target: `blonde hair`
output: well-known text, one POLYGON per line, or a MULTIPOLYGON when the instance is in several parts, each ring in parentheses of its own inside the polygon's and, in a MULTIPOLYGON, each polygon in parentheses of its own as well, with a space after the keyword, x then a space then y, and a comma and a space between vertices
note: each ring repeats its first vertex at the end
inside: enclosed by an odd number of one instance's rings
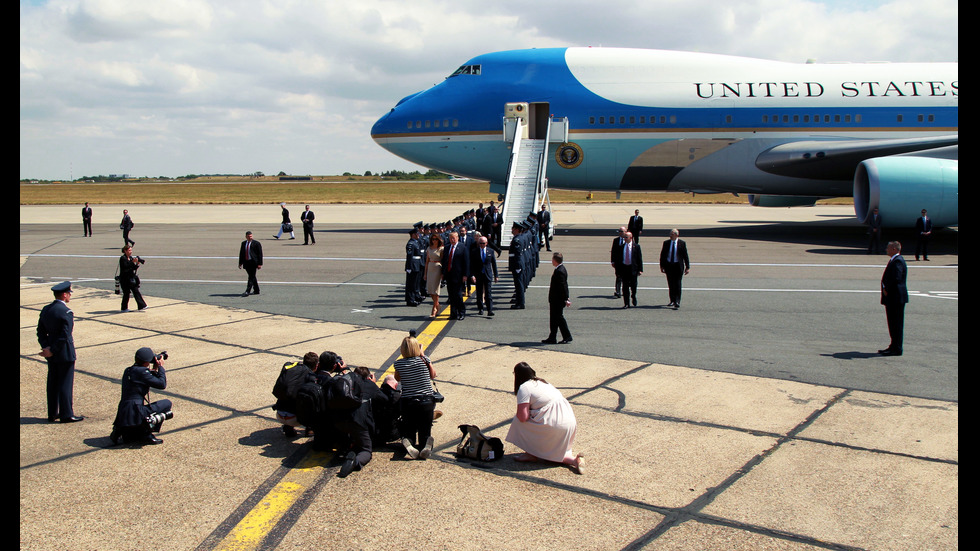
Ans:
POLYGON ((420 344, 413 336, 408 336, 403 339, 400 349, 402 357, 407 358, 421 356, 422 354, 422 349, 420 344))

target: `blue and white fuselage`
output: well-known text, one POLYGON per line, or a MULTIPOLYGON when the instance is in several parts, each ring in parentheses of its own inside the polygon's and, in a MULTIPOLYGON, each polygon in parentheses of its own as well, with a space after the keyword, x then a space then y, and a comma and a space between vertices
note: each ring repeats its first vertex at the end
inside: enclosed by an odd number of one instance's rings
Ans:
POLYGON ((857 218, 864 220, 878 206, 887 225, 907 225, 922 208, 928 208, 938 226, 957 224, 958 63, 795 64, 721 55, 669 51, 607 48, 561 48, 497 52, 474 57, 439 85, 403 99, 374 125, 371 135, 379 145, 410 161, 448 173, 491 181, 491 191, 503 191, 512 146, 503 137, 504 104, 522 101, 538 108, 531 123, 545 124, 549 117, 567 119, 568 143, 551 145, 547 171, 550 188, 595 190, 666 190, 753 194, 755 204, 807 204, 821 197, 854 196, 857 218), (562 144, 578 150, 576 163, 562 162, 562 144))

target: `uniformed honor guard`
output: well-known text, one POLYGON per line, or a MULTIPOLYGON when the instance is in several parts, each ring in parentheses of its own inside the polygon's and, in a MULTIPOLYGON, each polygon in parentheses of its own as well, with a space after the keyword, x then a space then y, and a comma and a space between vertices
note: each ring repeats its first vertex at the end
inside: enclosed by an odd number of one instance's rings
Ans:
POLYGON ((508 269, 511 273, 515 291, 515 294, 512 302, 511 309, 525 309, 525 297, 523 281, 524 273, 524 267, 522 250, 523 246, 521 237, 522 227, 519 222, 514 222, 512 226, 512 240, 509 248, 508 263, 508 269))
POLYGON ((421 244, 418 238, 422 223, 420 220, 410 231, 410 238, 406 245, 406 256, 405 269, 406 273, 405 294, 406 304, 409 306, 416 306, 422 302, 423 298, 420 292, 420 286, 421 272, 424 264, 423 251, 421 244))

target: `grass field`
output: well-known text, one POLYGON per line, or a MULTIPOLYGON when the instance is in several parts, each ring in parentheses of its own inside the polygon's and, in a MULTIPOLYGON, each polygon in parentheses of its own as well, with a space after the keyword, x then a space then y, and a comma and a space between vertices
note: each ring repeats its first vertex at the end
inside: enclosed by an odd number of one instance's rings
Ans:
MULTIPOLYGON (((210 177, 178 182, 140 181, 117 183, 20 183, 20 205, 79 204, 86 202, 94 204, 275 204, 279 202, 325 204, 428 203, 463 203, 475 205, 497 199, 497 195, 489 193, 487 181, 384 181, 374 177, 352 176, 318 177, 310 181, 279 181, 274 177, 247 178, 237 177, 210 177)), ((731 194, 692 194, 676 192, 623 192, 618 200, 615 192, 591 192, 551 189, 549 193, 552 203, 671 203, 740 204, 747 203, 746 196, 736 197, 731 194)), ((851 198, 822 200, 820 204, 851 204, 851 198)))

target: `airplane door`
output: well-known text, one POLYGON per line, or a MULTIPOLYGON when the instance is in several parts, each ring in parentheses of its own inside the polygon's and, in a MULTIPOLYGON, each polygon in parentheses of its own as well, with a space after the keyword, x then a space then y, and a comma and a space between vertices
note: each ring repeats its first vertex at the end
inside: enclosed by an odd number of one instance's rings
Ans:
POLYGON ((529 133, 528 137, 531 139, 545 139, 547 136, 548 125, 550 122, 550 103, 530 103, 529 108, 528 122, 529 128, 529 133))

